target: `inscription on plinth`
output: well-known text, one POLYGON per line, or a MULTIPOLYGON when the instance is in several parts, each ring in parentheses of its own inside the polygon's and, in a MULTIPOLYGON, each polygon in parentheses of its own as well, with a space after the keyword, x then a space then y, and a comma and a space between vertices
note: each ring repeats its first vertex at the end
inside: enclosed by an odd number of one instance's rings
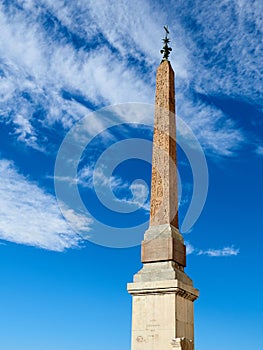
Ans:
POLYGON ((194 336, 193 313, 193 301, 198 297, 198 291, 191 286, 172 280, 157 282, 133 283, 128 285, 128 290, 133 296, 132 338, 132 350, 150 350, 171 349, 192 350, 192 340, 194 336))

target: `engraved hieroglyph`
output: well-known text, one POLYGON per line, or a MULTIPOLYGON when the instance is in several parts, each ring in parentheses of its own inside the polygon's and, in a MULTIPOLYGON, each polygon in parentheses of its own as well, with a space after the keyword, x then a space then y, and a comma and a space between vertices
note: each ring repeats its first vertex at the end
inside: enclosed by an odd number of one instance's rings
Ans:
POLYGON ((163 61, 160 65, 157 71, 156 84, 155 113, 154 122, 153 151, 152 160, 151 202, 150 221, 151 226, 166 224, 171 224, 178 229, 178 214, 177 173, 176 164, 175 111, 174 73, 169 61, 163 61))

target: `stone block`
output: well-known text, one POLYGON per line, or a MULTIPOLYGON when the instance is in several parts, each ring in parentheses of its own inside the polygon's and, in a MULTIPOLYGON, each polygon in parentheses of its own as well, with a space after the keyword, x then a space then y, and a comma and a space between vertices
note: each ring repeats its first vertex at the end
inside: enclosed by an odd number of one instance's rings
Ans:
POLYGON ((174 261, 180 265, 184 267, 186 266, 186 248, 184 244, 180 241, 172 237, 160 237, 152 240, 142 241, 142 251, 141 260, 143 263, 147 263, 157 261, 174 261))

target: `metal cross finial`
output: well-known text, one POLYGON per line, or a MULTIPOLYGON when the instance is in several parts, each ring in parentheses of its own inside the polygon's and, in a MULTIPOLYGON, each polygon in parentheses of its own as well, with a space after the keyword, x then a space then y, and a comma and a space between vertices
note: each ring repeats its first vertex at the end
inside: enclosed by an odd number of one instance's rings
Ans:
POLYGON ((169 34, 168 26, 164 26, 164 28, 167 34, 169 34))
POLYGON ((168 46, 168 42, 169 44, 170 40, 168 37, 169 32, 168 27, 168 26, 164 26, 164 27, 166 34, 164 39, 163 40, 164 45, 162 50, 160 50, 160 53, 163 54, 163 58, 162 61, 167 60, 168 60, 170 53, 172 50, 172 48, 168 46))

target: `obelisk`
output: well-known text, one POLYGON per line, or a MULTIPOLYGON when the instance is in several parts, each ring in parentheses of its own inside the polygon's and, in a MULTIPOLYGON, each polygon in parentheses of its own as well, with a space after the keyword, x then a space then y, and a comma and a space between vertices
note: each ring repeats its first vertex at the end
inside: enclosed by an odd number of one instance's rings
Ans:
POLYGON ((165 26, 166 35, 163 40, 164 44, 162 51, 163 58, 157 70, 153 144, 152 167, 150 225, 144 236, 141 249, 142 253, 141 260, 144 267, 134 276, 133 283, 128 283, 128 291, 132 296, 133 301, 132 310, 132 341, 131 350, 166 350, 170 349, 185 350, 194 350, 194 313, 193 302, 198 298, 199 292, 193 286, 192 280, 183 272, 186 265, 186 250, 183 238, 179 231, 178 220, 178 205, 177 182, 175 103, 174 78, 174 73, 169 60, 170 49, 169 45, 168 30, 165 26))

